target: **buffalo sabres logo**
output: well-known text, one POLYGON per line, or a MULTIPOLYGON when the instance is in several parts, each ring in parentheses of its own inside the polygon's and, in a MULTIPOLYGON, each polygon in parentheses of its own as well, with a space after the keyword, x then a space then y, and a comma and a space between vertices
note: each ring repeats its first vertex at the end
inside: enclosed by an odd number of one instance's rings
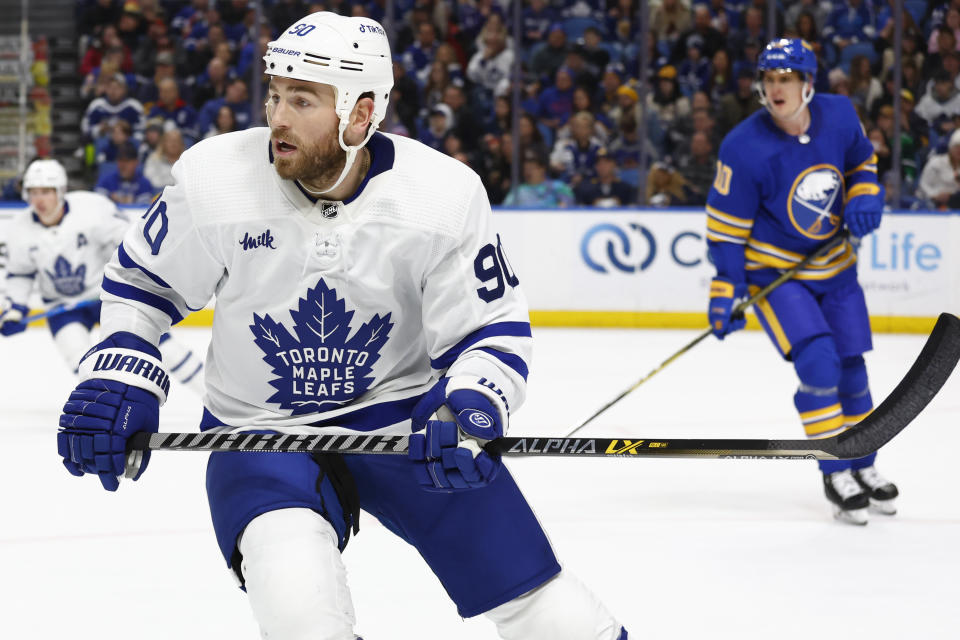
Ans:
POLYGON ((820 239, 831 237, 835 232, 840 222, 843 204, 844 182, 842 173, 830 164, 819 164, 804 170, 794 181, 787 202, 787 209, 791 223, 800 233, 809 238, 820 239))
POLYGON ((276 377, 268 383, 277 391, 266 400, 295 415, 321 412, 336 409, 365 393, 373 382, 372 367, 377 361, 393 326, 389 313, 382 317, 376 314, 351 335, 351 324, 355 311, 346 309, 345 301, 321 279, 299 302, 298 308, 289 312, 294 322, 293 333, 266 313, 263 317, 255 314, 251 329, 256 344, 264 354, 263 360, 270 365, 276 377))

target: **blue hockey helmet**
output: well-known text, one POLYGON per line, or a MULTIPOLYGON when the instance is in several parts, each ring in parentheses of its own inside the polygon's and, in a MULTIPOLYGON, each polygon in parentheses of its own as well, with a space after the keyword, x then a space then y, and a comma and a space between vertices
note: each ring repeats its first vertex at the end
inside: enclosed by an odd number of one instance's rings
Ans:
POLYGON ((772 113, 762 82, 764 71, 793 71, 803 74, 804 84, 801 94, 801 104, 789 118, 795 117, 809 104, 813 97, 814 93, 813 81, 817 71, 817 64, 816 55, 809 43, 799 38, 781 38, 770 42, 758 56, 757 69, 757 81, 754 86, 758 94, 760 103, 772 113))
POLYGON ((805 40, 798 38, 789 39, 781 38, 770 42, 758 56, 757 71, 762 72, 768 70, 792 70, 806 74, 815 75, 817 71, 817 63, 816 56, 811 46, 805 40))

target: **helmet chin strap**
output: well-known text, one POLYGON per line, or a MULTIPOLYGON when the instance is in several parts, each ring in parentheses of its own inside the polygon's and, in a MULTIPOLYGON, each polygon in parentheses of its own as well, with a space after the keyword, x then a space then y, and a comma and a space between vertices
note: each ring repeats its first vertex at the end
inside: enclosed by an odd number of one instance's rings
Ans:
MULTIPOLYGON (((343 182, 356 160, 357 155, 359 151, 369 140, 378 127, 374 124, 370 124, 365 138, 360 144, 351 146, 346 144, 344 140, 344 132, 349 123, 349 114, 345 117, 339 117, 338 140, 340 146, 346 153, 346 159, 342 170, 337 180, 329 188, 322 190, 312 190, 300 181, 300 185, 304 190, 313 195, 321 196, 334 190, 343 182)), ((270 116, 269 103, 265 103, 265 111, 268 127, 271 127, 270 116)))
POLYGON ((343 135, 348 124, 347 119, 341 117, 338 130, 338 141, 341 147, 346 153, 346 157, 344 166, 337 180, 328 189, 315 191, 310 189, 301 183, 301 186, 307 191, 313 195, 323 195, 337 188, 344 180, 355 162, 357 154, 367 141, 372 133, 373 126, 361 145, 350 146, 346 145, 343 135))

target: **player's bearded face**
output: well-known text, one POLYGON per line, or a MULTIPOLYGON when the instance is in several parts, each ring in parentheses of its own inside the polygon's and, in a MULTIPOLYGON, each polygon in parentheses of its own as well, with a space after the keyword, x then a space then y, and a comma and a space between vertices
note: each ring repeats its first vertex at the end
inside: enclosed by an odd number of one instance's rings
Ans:
POLYGON ((282 78, 273 78, 271 82, 267 105, 267 115, 271 130, 271 140, 275 169, 282 178, 295 180, 315 188, 331 184, 339 177, 345 163, 346 155, 339 145, 338 136, 339 120, 333 108, 335 99, 332 87, 282 78))
POLYGON ((275 149, 284 149, 285 155, 275 153, 274 165, 277 172, 282 178, 318 186, 333 183, 339 176, 345 163, 346 155, 339 145, 336 131, 321 136, 312 142, 307 142, 289 130, 272 130, 272 136, 275 149))

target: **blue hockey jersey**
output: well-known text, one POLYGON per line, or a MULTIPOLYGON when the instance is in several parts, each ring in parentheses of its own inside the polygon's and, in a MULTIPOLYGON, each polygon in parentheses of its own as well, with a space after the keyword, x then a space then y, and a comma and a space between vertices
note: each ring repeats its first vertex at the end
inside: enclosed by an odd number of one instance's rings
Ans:
MULTIPOLYGON (((857 196, 879 194, 875 152, 849 99, 843 96, 816 94, 810 104, 811 123, 807 133, 811 140, 804 144, 778 127, 766 110, 758 110, 729 133, 720 147, 716 177, 707 199, 707 232, 708 244, 719 275, 735 282, 746 282, 749 273, 768 268, 789 269, 840 231, 845 203, 857 196)), ((851 244, 847 241, 796 274, 796 279, 825 281, 855 266, 856 255, 851 244)))

